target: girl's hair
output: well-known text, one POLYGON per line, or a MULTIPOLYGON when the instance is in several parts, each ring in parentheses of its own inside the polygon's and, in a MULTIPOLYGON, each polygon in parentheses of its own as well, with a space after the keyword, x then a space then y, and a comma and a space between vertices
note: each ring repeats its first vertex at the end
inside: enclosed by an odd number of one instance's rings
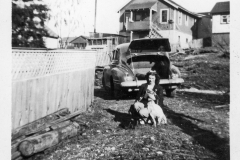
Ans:
POLYGON ((160 80, 160 76, 154 71, 150 71, 145 75, 145 79, 147 80, 147 83, 149 83, 149 77, 150 75, 154 75, 156 77, 155 82, 156 85, 159 85, 160 80))

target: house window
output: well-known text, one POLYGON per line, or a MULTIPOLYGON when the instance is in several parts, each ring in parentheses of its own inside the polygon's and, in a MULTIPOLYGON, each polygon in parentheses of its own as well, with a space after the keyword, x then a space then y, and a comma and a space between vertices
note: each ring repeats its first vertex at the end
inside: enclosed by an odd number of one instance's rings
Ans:
POLYGON ((182 14, 179 10, 178 12, 178 24, 181 25, 182 25, 182 14))
POLYGON ((188 38, 186 38, 186 43, 188 43, 188 38))
POLYGON ((189 16, 185 15, 185 25, 188 26, 188 17, 189 16))
POLYGON ((102 45, 102 40, 100 39, 97 40, 97 45, 102 45))
POLYGON ((125 12, 125 22, 130 19, 130 12, 125 12))
POLYGON ((161 9, 160 12, 160 23, 168 23, 169 15, 169 10, 167 9, 161 9))
POLYGON ((93 45, 97 45, 97 41, 95 40, 93 40, 93 45))
POLYGON ((112 44, 115 45, 115 38, 112 39, 112 44))
POLYGON ((142 20, 142 14, 140 13, 136 13, 135 20, 135 21, 139 21, 142 20))
POLYGON ((226 24, 230 23, 230 15, 221 15, 221 24, 226 24))
POLYGON ((103 39, 103 45, 106 45, 107 43, 107 39, 103 39))
POLYGON ((92 41, 90 40, 88 40, 88 45, 92 45, 92 41))

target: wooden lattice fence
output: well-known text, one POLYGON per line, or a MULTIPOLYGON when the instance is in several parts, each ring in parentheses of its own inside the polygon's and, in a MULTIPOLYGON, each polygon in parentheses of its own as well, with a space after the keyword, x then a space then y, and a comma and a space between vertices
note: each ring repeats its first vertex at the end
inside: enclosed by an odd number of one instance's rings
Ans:
POLYGON ((113 53, 99 50, 98 52, 97 50, 96 57, 96 66, 104 66, 109 64, 110 62, 110 58, 112 54, 113 53))
POLYGON ((94 86, 94 75, 96 63, 96 51, 56 50, 52 50, 48 51, 44 50, 20 50, 14 49, 12 52, 12 129, 16 128, 31 122, 54 112, 62 108, 69 108, 70 112, 82 111, 86 111, 87 107, 90 106, 93 100, 94 86))

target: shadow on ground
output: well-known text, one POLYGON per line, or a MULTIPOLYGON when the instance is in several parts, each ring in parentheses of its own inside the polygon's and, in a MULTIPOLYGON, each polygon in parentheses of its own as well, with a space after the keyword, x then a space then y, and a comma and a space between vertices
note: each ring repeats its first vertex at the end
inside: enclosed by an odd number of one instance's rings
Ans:
POLYGON ((119 127, 123 128, 124 129, 128 129, 128 127, 131 121, 131 115, 127 114, 128 113, 123 113, 110 109, 103 109, 105 110, 109 113, 115 116, 113 120, 116 122, 120 122, 119 127))
POLYGON ((122 93, 119 98, 116 99, 110 91, 108 92, 103 89, 104 88, 99 87, 97 88, 95 88, 94 91, 94 96, 98 97, 105 100, 126 100, 135 99, 136 95, 136 93, 126 94, 122 93))
MULTIPOLYGON (((200 128, 199 127, 199 126, 191 122, 191 120, 200 121, 198 122, 203 122, 203 121, 184 114, 178 113, 175 112, 168 107, 169 106, 165 106, 164 105, 163 110, 166 115, 168 120, 170 120, 172 125, 176 125, 177 126, 186 134, 187 134, 193 138, 195 142, 202 146, 211 151, 217 155, 218 159, 224 160, 228 160, 230 159, 230 155, 229 140, 224 138, 221 138, 215 134, 211 131, 200 128)), ((105 109, 107 112, 115 116, 113 121, 120 122, 119 127, 123 128, 124 129, 128 129, 129 124, 131 120, 131 116, 130 115, 126 113, 122 113, 111 109, 105 109)))
POLYGON ((162 108, 167 117, 168 121, 169 120, 175 125, 182 129, 183 132, 191 136, 197 143, 206 148, 210 150, 217 155, 219 159, 223 160, 227 160, 230 159, 230 152, 229 145, 229 140, 222 138, 216 135, 212 132, 211 131, 199 128, 198 126, 194 124, 189 120, 187 119, 191 119, 194 120, 195 118, 181 114, 175 112, 168 107, 166 106, 165 106, 162 108))

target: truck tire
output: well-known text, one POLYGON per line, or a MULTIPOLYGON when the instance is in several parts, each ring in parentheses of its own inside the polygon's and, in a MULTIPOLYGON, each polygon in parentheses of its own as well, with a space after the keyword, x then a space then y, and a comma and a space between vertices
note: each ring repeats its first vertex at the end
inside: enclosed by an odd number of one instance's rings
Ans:
POLYGON ((111 95, 114 99, 119 100, 121 96, 121 92, 119 90, 115 89, 113 81, 113 80, 112 76, 110 81, 111 85, 111 95))
POLYGON ((166 95, 168 97, 173 97, 171 98, 175 97, 176 93, 176 89, 165 89, 166 95))

